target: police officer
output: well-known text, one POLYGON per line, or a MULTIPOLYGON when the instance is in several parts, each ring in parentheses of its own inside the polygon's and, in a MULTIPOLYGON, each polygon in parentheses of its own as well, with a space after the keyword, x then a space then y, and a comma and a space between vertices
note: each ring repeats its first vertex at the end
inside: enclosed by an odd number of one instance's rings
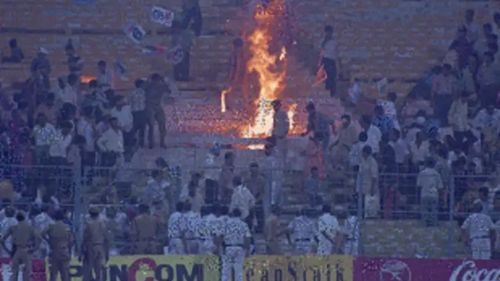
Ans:
POLYGON ((198 254, 199 248, 199 230, 200 226, 201 218, 199 213, 195 212, 191 209, 191 204, 188 202, 184 202, 184 206, 185 214, 183 215, 186 225, 185 233, 186 245, 186 253, 192 255, 198 254))
POLYGON ((229 219, 229 208, 226 206, 215 205, 217 206, 214 206, 215 211, 216 219, 213 224, 214 224, 214 243, 215 241, 216 251, 217 255, 222 255, 223 249, 222 240, 224 232, 224 228, 225 228, 229 219))
POLYGON ((331 214, 331 207, 328 205, 324 205, 322 209, 322 215, 318 219, 318 231, 317 235, 318 243, 317 255, 325 256, 333 254, 336 244, 336 235, 340 230, 338 221, 336 217, 331 214))
POLYGON ((176 205, 176 212, 172 213, 168 221, 168 227, 169 249, 169 253, 175 255, 181 255, 185 254, 185 245, 186 243, 184 238, 185 226, 185 222, 183 218, 184 210, 184 206, 182 202, 178 202, 176 205))
POLYGON ((105 279, 102 275, 105 265, 109 259, 110 240, 109 236, 109 232, 103 221, 99 220, 99 210, 92 206, 89 210, 90 219, 85 223, 82 245, 80 261, 83 256, 83 280, 88 281, 93 280, 98 281, 102 281, 105 279))
MULTIPOLYGON (((0 221, 0 235, 5 236, 10 228, 18 223, 17 219, 15 218, 16 214, 16 210, 11 206, 7 206, 4 210, 5 217, 0 221)), ((12 247, 12 237, 11 237, 5 240, 5 242, 6 248, 11 249, 12 247)), ((9 258, 10 257, 10 253, 9 252, 2 249, 0 256, 5 258, 9 258)))
POLYGON ((360 236, 359 229, 359 221, 357 215, 357 211, 355 206, 348 211, 349 214, 344 223, 343 230, 345 236, 344 253, 345 255, 356 256, 358 255, 359 241, 360 236))
POLYGON ((280 209, 278 206, 272 206, 271 211, 271 215, 267 219, 265 225, 265 229, 264 233, 266 241, 267 251, 267 255, 277 255, 281 254, 281 249, 279 237, 287 231, 283 231, 283 227, 281 226, 279 221, 280 209))
POLYGON ((243 268, 245 256, 249 254, 249 247, 251 238, 251 234, 248 226, 241 218, 241 211, 235 208, 232 212, 230 217, 227 221, 222 236, 224 249, 222 257, 222 281, 227 281, 231 280, 231 273, 234 268, 235 274, 235 281, 243 281, 243 268))
POLYGON ((471 249, 473 259, 483 260, 487 260, 491 258, 491 246, 494 242, 496 234, 494 225, 490 217, 482 212, 483 208, 482 203, 479 199, 474 202, 473 208, 473 212, 465 221, 462 226, 463 236, 466 242, 471 249))
POLYGON ((10 280, 14 281, 18 280, 19 269, 21 264, 24 265, 23 274, 23 280, 26 281, 30 280, 32 269, 32 252, 38 248, 40 241, 38 234, 26 219, 25 214, 19 211, 16 217, 18 224, 10 227, 5 236, 1 239, 2 245, 6 250, 6 251, 11 253, 12 261, 12 274, 10 280), (12 235, 12 241, 13 249, 7 249, 5 245, 5 240, 12 235))
POLYGON ((203 206, 201 209, 201 216, 202 216, 200 224, 199 233, 200 241, 199 250, 200 254, 205 255, 214 255, 216 248, 214 238, 216 232, 214 223, 217 219, 213 212, 213 207, 209 206, 203 206))
POLYGON ((131 225, 131 238, 135 245, 135 254, 139 254, 143 255, 148 254, 158 254, 159 247, 157 239, 159 232, 159 224, 158 220, 154 216, 150 214, 150 210, 148 205, 142 204, 139 207, 139 215, 134 218, 131 225))
POLYGON ((316 225, 314 221, 310 216, 310 211, 306 209, 302 209, 297 215, 288 225, 288 232, 287 236, 289 244, 293 245, 295 255, 307 255, 313 253, 314 240, 316 232, 316 225))
POLYGON ((61 277, 61 281, 70 281, 69 272, 71 256, 71 250, 73 243, 73 236, 68 225, 63 222, 64 218, 64 213, 62 210, 58 210, 54 215, 55 223, 49 225, 47 229, 42 233, 42 237, 46 240, 50 248, 49 263, 50 261, 50 281, 56 281, 58 272, 61 277))

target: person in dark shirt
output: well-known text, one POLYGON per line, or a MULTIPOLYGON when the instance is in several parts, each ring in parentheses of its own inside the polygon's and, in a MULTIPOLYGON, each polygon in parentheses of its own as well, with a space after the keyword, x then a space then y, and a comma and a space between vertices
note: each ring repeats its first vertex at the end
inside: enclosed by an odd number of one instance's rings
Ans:
POLYGON ((158 124, 160 139, 159 143, 161 147, 165 148, 166 123, 166 119, 165 114, 163 108, 163 102, 164 94, 170 93, 170 89, 164 82, 162 78, 159 74, 153 74, 151 77, 150 82, 146 89, 146 111, 148 114, 148 135, 149 147, 152 148, 154 147, 154 126, 155 120, 158 124))
POLYGON ((9 44, 11 55, 7 57, 3 57, 2 60, 3 63, 21 63, 24 58, 24 54, 21 48, 18 46, 17 41, 17 40, 13 38, 9 42, 9 44))
POLYGON ((466 64, 468 61, 469 57, 473 55, 474 50, 473 47, 473 43, 470 42, 467 38, 467 32, 466 28, 462 26, 458 29, 456 38, 455 39, 452 43, 449 48, 449 50, 453 50, 457 53, 458 63, 458 69, 462 69, 466 64))

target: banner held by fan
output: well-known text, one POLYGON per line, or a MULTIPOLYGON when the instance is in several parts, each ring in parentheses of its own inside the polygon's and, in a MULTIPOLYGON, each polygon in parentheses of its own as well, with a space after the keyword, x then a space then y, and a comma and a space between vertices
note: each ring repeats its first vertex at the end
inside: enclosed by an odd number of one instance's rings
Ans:
POLYGON ((145 30, 138 24, 134 23, 130 23, 125 26, 124 31, 127 36, 128 37, 137 44, 140 44, 146 34, 145 30))
POLYGON ((174 19, 174 12, 170 10, 157 6, 153 6, 151 10, 151 13, 150 17, 153 22, 163 25, 167 27, 172 27, 172 26, 174 19))
POLYGON ((166 58, 167 62, 168 62, 175 65, 181 63, 184 58, 184 51, 181 45, 175 45, 175 46, 169 49, 166 54, 166 58))

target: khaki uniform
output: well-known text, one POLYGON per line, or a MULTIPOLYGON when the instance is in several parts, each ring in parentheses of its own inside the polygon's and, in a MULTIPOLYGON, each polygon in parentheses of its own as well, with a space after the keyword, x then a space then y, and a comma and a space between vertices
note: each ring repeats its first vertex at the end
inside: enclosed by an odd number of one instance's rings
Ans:
POLYGON ((84 273, 83 280, 92 280, 92 271, 94 274, 94 281, 103 281, 104 279, 102 273, 109 254, 109 244, 110 242, 108 229, 103 222, 97 219, 90 219, 85 226, 82 246, 83 262, 83 269, 84 273))
POLYGON ((158 220, 154 216, 147 214, 143 214, 136 217, 132 223, 131 228, 131 234, 133 240, 135 244, 135 254, 159 254, 159 246, 157 238, 159 231, 159 224, 158 220))
POLYGON ((278 217, 276 215, 272 215, 266 220, 265 227, 265 232, 264 230, 267 247, 267 254, 270 255, 277 255, 281 254, 281 250, 280 243, 278 236, 278 235, 280 231, 280 225, 278 217))
POLYGON ((12 252, 12 270, 11 281, 18 281, 19 268, 22 263, 24 265, 23 276, 23 280, 27 281, 31 279, 32 267, 32 255, 33 249, 37 246, 39 241, 38 238, 39 238, 34 229, 28 222, 22 221, 16 225, 12 226, 8 231, 2 242, 4 242, 8 236, 12 236, 12 241, 13 247, 12 252))
POLYGON ((61 281, 70 281, 69 272, 71 256, 70 251, 71 253, 72 235, 70 229, 67 225, 60 221, 53 224, 52 223, 44 233, 43 237, 48 237, 48 241, 50 249, 49 261, 50 263, 50 281, 55 281, 58 273, 61 275, 61 281))

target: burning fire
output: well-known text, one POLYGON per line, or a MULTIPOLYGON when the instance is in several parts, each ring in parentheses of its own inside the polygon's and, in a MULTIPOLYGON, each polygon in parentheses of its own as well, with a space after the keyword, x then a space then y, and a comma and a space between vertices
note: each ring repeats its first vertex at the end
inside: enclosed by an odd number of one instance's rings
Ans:
POLYGON ((225 113, 227 109, 226 104, 226 96, 230 91, 231 93, 232 87, 228 87, 230 88, 224 89, 221 93, 221 112, 224 113, 225 113))
POLYGON ((87 84, 91 81, 96 79, 96 77, 95 76, 83 75, 80 78, 80 82, 83 84, 87 84))
MULTIPOLYGON (((249 73, 256 72, 260 88, 259 95, 255 102, 256 110, 256 114, 252 123, 243 129, 242 135, 245 137, 259 137, 268 136, 272 130, 273 122, 273 111, 271 106, 271 102, 276 99, 280 98, 285 86, 287 55, 285 47, 282 47, 280 55, 270 53, 269 47, 273 40, 273 27, 276 23, 276 17, 271 13, 255 13, 256 28, 249 36, 247 40, 248 41, 250 57, 247 63, 247 70, 249 73)), ((284 5, 284 0, 276 0, 271 2, 267 9, 272 10, 284 5)))

